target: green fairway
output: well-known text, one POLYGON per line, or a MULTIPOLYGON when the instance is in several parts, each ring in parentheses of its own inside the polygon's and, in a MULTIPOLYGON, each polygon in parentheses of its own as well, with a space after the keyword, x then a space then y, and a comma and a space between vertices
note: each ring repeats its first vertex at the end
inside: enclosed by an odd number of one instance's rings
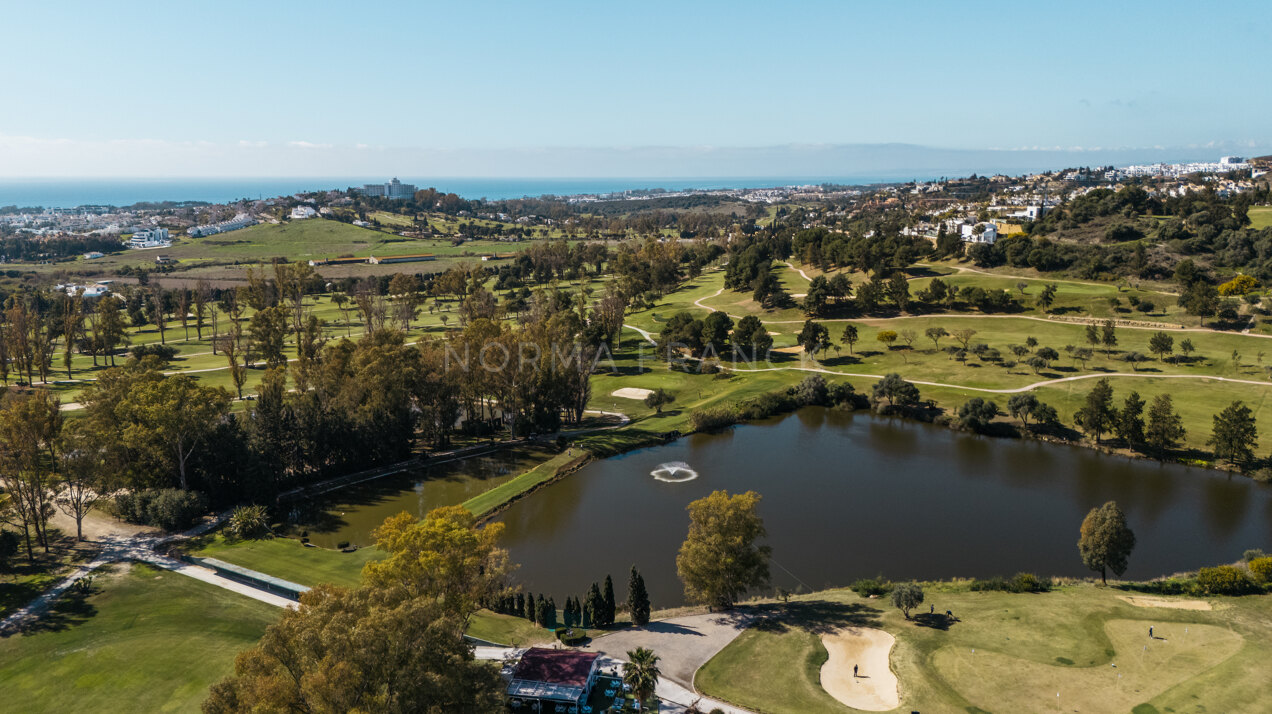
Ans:
POLYGON ((0 709, 16 712, 197 712, 210 684, 232 672, 234 655, 256 643, 268 625, 278 618, 280 609, 183 576, 142 565, 122 566, 95 575, 91 594, 68 594, 30 631, 0 640, 0 709))
POLYGON ((1272 206, 1253 206, 1248 209, 1248 216, 1250 220, 1250 227, 1254 229, 1259 229, 1272 227, 1272 206))
POLYGON ((193 541, 187 552, 196 557, 212 557, 304 585, 313 586, 324 582, 347 586, 355 586, 359 583, 362 567, 367 561, 379 558, 384 553, 376 548, 362 548, 352 553, 305 546, 298 540, 290 538, 270 538, 255 540, 229 541, 218 534, 193 541))
POLYGON ((968 591, 966 584, 928 584, 925 605, 911 622, 884 600, 862 598, 844 589, 795 598, 789 606, 773 605, 772 614, 729 645, 699 671, 694 682, 701 692, 764 713, 850 711, 820 688, 819 674, 827 653, 818 635, 848 625, 880 627, 897 637, 889 662, 899 681, 901 704, 897 711, 1027 711, 1136 712, 1265 712, 1272 704, 1265 667, 1272 650, 1272 597, 1208 598, 1209 610, 1136 607, 1121 599, 1122 591, 1085 584, 1066 586, 1044 595, 968 591), (951 609, 958 619, 947 627, 943 617, 926 615, 929 602, 938 613, 951 609), (1146 636, 1150 624, 1157 639, 1146 636))

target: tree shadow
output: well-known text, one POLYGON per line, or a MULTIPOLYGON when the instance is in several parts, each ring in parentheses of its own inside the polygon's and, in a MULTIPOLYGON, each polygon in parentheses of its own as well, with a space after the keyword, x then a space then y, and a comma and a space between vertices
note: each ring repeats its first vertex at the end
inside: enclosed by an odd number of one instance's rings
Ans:
POLYGON ((953 623, 958 622, 957 618, 952 618, 943 613, 920 613, 913 616, 912 621, 917 626, 944 631, 948 631, 953 623))
POLYGON ((101 592, 101 587, 92 582, 92 575, 78 581, 67 590, 39 616, 18 628, 16 633, 26 637, 44 632, 59 632, 84 623, 97 614, 97 609, 88 599, 101 592))
POLYGON ((750 609, 755 618, 750 626, 766 632, 785 632, 791 629, 801 629, 817 635, 829 634, 844 627, 876 627, 879 623, 880 610, 863 603, 844 603, 825 600, 810 600, 785 603, 777 603, 756 606, 750 609))

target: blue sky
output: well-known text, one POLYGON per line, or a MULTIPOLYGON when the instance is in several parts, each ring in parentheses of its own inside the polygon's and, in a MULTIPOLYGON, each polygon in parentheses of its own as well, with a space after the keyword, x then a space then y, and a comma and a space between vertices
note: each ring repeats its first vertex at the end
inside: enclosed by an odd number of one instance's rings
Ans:
POLYGON ((1272 6, 1265 2, 1196 3, 760 2, 527 3, 169 2, 7 3, 0 64, 0 175, 192 175, 200 172, 333 175, 381 170, 411 175, 444 174, 474 162, 473 152, 487 152, 481 171, 494 174, 531 164, 537 152, 549 172, 567 167, 559 149, 675 148, 681 158, 722 147, 898 143, 973 150, 1219 147, 1226 150, 1272 146, 1272 94, 1265 75, 1272 64, 1272 6), (494 148, 523 158, 503 166, 487 154, 494 148))

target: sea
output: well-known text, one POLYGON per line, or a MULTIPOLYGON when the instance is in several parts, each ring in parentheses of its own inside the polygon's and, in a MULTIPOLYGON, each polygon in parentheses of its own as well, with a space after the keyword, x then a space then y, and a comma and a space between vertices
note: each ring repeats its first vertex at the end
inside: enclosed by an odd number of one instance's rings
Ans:
MULTIPOLYGON (((317 190, 345 189, 371 183, 384 183, 393 177, 334 177, 278 178, 154 178, 88 179, 58 178, 0 179, 0 206, 67 208, 89 205, 127 206, 142 202, 189 201, 224 203, 245 199, 264 199, 317 190)), ((506 200, 527 197, 603 194, 634 190, 664 189, 668 190, 762 188, 817 184, 859 185, 910 180, 928 180, 940 177, 935 175, 896 175, 662 178, 637 177, 617 178, 545 178, 399 177, 402 182, 458 195, 466 199, 506 200)))

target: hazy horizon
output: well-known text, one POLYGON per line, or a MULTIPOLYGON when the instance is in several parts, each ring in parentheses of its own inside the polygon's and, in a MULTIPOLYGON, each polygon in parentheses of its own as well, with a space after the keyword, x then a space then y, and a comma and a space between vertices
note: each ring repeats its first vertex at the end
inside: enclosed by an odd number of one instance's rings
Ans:
POLYGON ((70 0, 56 4, 25 3, 5 9, 12 32, 0 48, 0 72, 7 98, 0 106, 0 174, 9 177, 241 176, 245 175, 622 176, 845 175, 893 171, 1022 170, 1073 164, 1123 163, 1125 155, 1165 161, 1192 150, 1194 156, 1272 152, 1272 93, 1257 90, 1249 69, 1272 64, 1264 5, 1238 1, 1211 7, 1181 2, 1075 3, 1064 8, 984 2, 871 5, 812 1, 779 10, 767 2, 525 5, 512 3, 404 4, 387 13, 300 2, 173 5, 150 0, 111 5, 70 0), (922 159, 899 147, 921 147, 935 158, 922 159), (860 147, 888 147, 888 155, 860 147))

